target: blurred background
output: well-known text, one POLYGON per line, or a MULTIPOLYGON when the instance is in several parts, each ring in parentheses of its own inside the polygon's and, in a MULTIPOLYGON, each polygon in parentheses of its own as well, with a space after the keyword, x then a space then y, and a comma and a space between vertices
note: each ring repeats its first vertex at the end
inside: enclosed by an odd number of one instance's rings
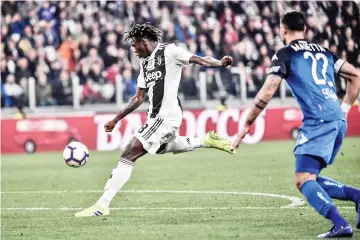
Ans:
MULTIPOLYGON (((201 56, 207 55, 220 58, 224 55, 231 55, 234 59, 233 68, 215 70, 196 67, 184 67, 179 97, 191 107, 217 106, 226 102, 231 105, 246 104, 248 99, 254 97, 263 83, 271 56, 283 45, 279 38, 279 20, 284 11, 290 8, 301 11, 307 16, 307 39, 324 46, 360 69, 359 45, 360 39, 359 2, 350 1, 312 2, 295 1, 283 2, 193 1, 58 1, 1 1, 1 108, 11 108, 18 105, 27 107, 29 112, 46 107, 65 106, 70 109, 90 108, 101 111, 117 109, 135 93, 137 76, 139 69, 138 60, 132 52, 129 44, 123 42, 122 32, 128 29, 132 22, 139 23, 149 22, 162 29, 164 42, 175 42, 177 45, 201 56)), ((291 95, 285 84, 276 96, 283 102, 291 95)), ((341 96, 345 86, 345 82, 338 78, 338 91, 341 96)), ((5 114, 14 111, 1 111, 5 114)))
MULTIPOLYGON (((2 118, 49 117, 54 117, 63 114, 88 114, 116 113, 136 91, 136 80, 139 70, 139 61, 133 53, 129 44, 124 42, 122 32, 128 30, 131 24, 149 22, 163 30, 163 42, 174 42, 179 46, 200 56, 206 55, 220 58, 225 55, 230 55, 235 59, 232 67, 217 69, 206 69, 198 66, 184 67, 179 92, 179 96, 186 110, 203 109, 222 111, 233 108, 241 109, 249 106, 262 85, 271 62, 270 57, 284 45, 279 38, 279 18, 288 8, 304 12, 307 20, 306 39, 329 49, 358 68, 360 68, 359 44, 360 38, 359 1, 326 1, 322 2, 288 1, 284 2, 274 1, 191 1, 29 1, 1 1, 1 108, 2 118)), ((284 80, 271 105, 279 107, 292 107, 296 105, 284 80)), ((339 98, 344 95, 346 84, 345 79, 337 78, 337 89, 339 98)), ((284 113, 284 119, 295 119, 301 122, 301 113, 292 111, 291 114, 284 113)), ((61 124, 53 122, 54 127, 58 132, 61 124)), ((144 112, 147 108, 147 103, 139 108, 144 112)), ((17 131, 23 130, 25 126, 19 124, 17 131)), ((197 113, 191 112, 197 120, 197 113)))

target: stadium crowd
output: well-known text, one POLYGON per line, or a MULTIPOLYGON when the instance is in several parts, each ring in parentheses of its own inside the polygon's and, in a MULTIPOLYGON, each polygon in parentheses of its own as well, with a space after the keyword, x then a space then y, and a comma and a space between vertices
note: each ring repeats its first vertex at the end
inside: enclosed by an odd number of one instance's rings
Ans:
MULTIPOLYGON (((200 56, 207 55, 219 58, 226 54, 234 57, 234 66, 244 71, 247 85, 248 96, 253 97, 262 85, 272 54, 283 46, 279 37, 279 20, 283 12, 290 8, 302 11, 307 17, 307 39, 326 47, 351 63, 360 68, 359 44, 360 40, 360 31, 359 8, 355 2, 328 1, 318 2, 295 1, 291 2, 277 2, 199 1, 164 2, 160 1, 57 1, 52 2, 46 1, 39 2, 31 1, 5 1, 1 3, 2 18, 1 33, 1 107, 8 107, 27 104, 29 79, 34 78, 36 85, 37 104, 43 106, 72 104, 72 80, 77 77, 81 85, 81 103, 115 102, 115 83, 117 76, 121 76, 123 87, 123 100, 127 101, 135 92, 139 64, 128 43, 124 43, 122 32, 128 29, 131 23, 139 23, 150 22, 163 30, 163 42, 172 42, 200 56)), ((199 95, 198 71, 206 72, 207 93, 209 98, 223 98, 224 95, 235 96, 239 95, 239 80, 231 74, 230 68, 217 70, 193 68, 184 68, 180 89, 182 97, 186 99, 197 99, 199 95)))

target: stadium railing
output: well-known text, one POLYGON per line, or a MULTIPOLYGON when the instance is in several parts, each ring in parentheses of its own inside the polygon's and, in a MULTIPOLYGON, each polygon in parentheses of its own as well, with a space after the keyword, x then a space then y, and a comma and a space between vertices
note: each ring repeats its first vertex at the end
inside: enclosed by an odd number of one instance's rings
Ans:
MULTIPOLYGON (((53 112, 69 112, 73 111, 112 112, 118 111, 125 103, 123 100, 123 85, 121 75, 116 75, 115 88, 115 104, 108 103, 86 104, 81 105, 81 86, 79 83, 79 79, 77 75, 73 73, 72 77, 73 99, 72 106, 53 106, 49 107, 43 106, 38 106, 36 102, 36 97, 35 78, 30 78, 28 87, 29 87, 28 101, 29 105, 25 110, 30 113, 40 114, 40 115, 53 112)), ((234 66, 231 70, 233 76, 238 76, 238 96, 228 99, 226 103, 229 108, 244 107, 250 106, 253 102, 253 98, 249 98, 247 88, 246 75, 245 70, 234 66)), ((207 94, 206 72, 200 72, 198 77, 199 85, 199 100, 186 100, 184 105, 186 109, 215 108, 219 105, 219 99, 208 99, 207 94)), ((273 100, 272 105, 279 105, 295 106, 295 101, 286 95, 287 87, 284 80, 280 89, 280 97, 273 100)), ((1 110, 4 117, 13 115, 13 110, 6 108, 1 110)), ((148 104, 143 104, 139 109, 139 111, 146 111, 148 104)), ((221 89, 221 80, 219 75, 215 77, 220 81, 219 85, 221 89)))

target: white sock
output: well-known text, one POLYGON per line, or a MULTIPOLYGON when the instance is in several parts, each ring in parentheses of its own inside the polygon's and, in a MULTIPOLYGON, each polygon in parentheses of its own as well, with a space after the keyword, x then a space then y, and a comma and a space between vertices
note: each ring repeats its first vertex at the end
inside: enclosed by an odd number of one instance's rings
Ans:
POLYGON ((110 204, 112 200, 116 194, 126 183, 129 179, 135 163, 124 158, 121 158, 116 169, 113 170, 110 178, 107 182, 104 188, 106 190, 98 201, 98 203, 102 205, 104 207, 109 207, 110 204))
POLYGON ((192 138, 184 136, 179 136, 172 142, 168 143, 167 147, 163 153, 165 152, 180 153, 185 152, 192 151, 196 148, 198 148, 205 147, 204 142, 205 141, 201 138, 192 138))
POLYGON ((195 138, 189 138, 190 140, 190 142, 193 148, 202 148, 206 147, 204 142, 204 138, 197 138, 193 137, 195 138))

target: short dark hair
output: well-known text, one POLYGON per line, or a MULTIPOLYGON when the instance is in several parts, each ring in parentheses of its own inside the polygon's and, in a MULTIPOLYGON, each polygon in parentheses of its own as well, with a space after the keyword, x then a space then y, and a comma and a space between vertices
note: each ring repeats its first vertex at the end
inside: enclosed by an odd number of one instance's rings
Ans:
POLYGON ((129 31, 123 32, 124 35, 125 33, 125 41, 127 41, 131 39, 147 39, 153 41, 157 41, 161 42, 162 32, 161 30, 153 26, 149 23, 146 23, 142 24, 133 24, 131 27, 129 31))
POLYGON ((300 12, 296 11, 287 11, 281 18, 281 23, 288 29, 294 31, 303 31, 305 28, 305 19, 304 15, 300 12))

